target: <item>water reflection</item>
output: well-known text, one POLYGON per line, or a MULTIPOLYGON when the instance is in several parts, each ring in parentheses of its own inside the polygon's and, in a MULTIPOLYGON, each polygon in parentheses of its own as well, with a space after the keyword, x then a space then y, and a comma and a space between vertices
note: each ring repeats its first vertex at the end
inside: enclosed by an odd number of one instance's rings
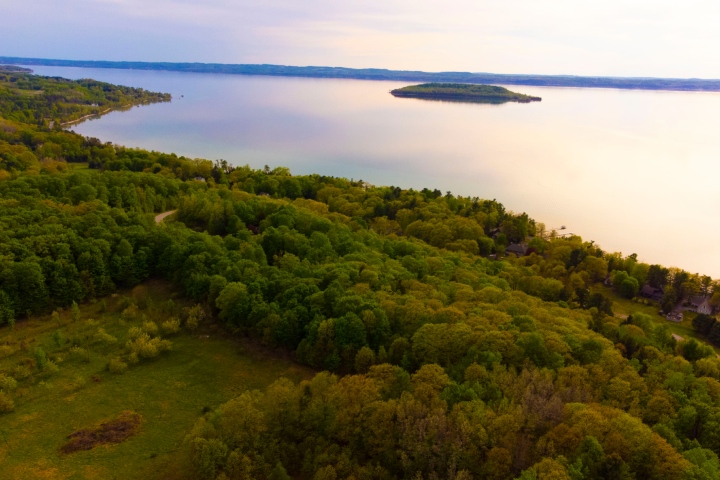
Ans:
POLYGON ((435 102, 446 103, 455 103, 476 104, 499 105, 510 103, 518 103, 514 100, 495 98, 492 99, 488 98, 465 98, 461 99, 443 98, 436 98, 414 97, 409 95, 407 96, 396 96, 396 98, 401 99, 415 100, 435 102))
POLYGON ((720 192, 715 183, 720 173, 720 136, 716 135, 720 98, 718 93, 638 91, 513 87, 517 92, 543 97, 542 103, 492 105, 395 99, 388 91, 407 84, 392 82, 233 76, 183 73, 36 67, 36 72, 76 78, 85 77, 173 93, 174 101, 109 114, 100 119, 72 127, 80 133, 120 144, 253 165, 289 166, 296 173, 317 173, 362 179, 377 184, 437 188, 457 194, 500 199, 509 209, 525 212, 549 225, 563 225, 587 239, 594 239, 606 250, 638 253, 641 260, 672 265, 720 277, 720 257, 718 251, 720 192))

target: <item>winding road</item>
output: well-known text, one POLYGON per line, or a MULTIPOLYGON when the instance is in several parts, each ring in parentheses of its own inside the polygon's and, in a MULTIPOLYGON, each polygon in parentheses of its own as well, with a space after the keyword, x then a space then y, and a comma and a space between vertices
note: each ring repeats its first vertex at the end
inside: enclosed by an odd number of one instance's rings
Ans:
POLYGON ((160 224, 167 217, 171 215, 177 211, 178 210, 173 210, 165 212, 164 212, 155 216, 155 222, 156 224, 160 224))

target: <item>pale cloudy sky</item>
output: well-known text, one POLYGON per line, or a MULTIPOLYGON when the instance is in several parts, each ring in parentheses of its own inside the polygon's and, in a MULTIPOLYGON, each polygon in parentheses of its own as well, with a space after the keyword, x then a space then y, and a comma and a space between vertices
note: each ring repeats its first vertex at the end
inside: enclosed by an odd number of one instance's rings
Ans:
POLYGON ((0 0, 0 55, 71 59, 284 64, 411 69, 433 71, 450 70, 501 73, 527 73, 720 78, 720 2, 711 0, 444 0, 262 0, 0 0))

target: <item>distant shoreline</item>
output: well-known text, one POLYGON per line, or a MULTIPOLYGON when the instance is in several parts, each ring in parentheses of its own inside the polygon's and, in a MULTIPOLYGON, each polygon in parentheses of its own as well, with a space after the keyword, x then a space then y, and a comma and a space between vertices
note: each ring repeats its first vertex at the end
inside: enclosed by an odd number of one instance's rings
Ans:
POLYGON ((77 119, 58 124, 63 127, 75 124, 83 121, 89 118, 95 117, 99 117, 109 112, 118 107, 111 107, 101 112, 89 114, 81 117, 77 119))
POLYGON ((667 78, 579 76, 565 75, 536 75, 457 72, 431 72, 378 69, 358 69, 337 67, 291 66, 255 64, 179 63, 157 62, 131 62, 66 60, 0 56, 0 64, 92 68, 127 69, 205 73, 323 78, 423 82, 436 82, 557 87, 627 89, 634 90, 656 90, 720 92, 720 79, 689 79, 667 78))
POLYGON ((31 73, 34 72, 30 69, 21 67, 14 65, 4 64, 0 64, 0 72, 9 73, 31 73))

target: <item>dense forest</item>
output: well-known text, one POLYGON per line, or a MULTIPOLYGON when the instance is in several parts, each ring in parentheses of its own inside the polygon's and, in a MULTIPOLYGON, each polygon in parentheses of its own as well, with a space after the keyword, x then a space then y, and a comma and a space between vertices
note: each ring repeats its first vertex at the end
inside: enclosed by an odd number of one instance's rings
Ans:
POLYGON ((112 109, 171 100, 170 95, 157 93, 134 88, 117 86, 102 82, 86 79, 74 81, 58 78, 39 77, 22 71, 15 71, 9 69, 0 69, 0 115, 5 119, 28 124, 39 124, 50 125, 50 122, 67 123, 77 120, 82 117, 98 114, 112 109))
POLYGON ((535 97, 514 92, 502 87, 490 85, 482 85, 451 83, 425 83, 427 84, 414 85, 392 90, 390 93, 396 97, 418 98, 423 99, 467 102, 484 103, 500 103, 511 102, 528 103, 534 101, 541 101, 541 97, 535 97))
MULTIPOLYGON (((25 318, 101 298, 151 278, 166 278, 188 299, 200 305, 229 332, 251 339, 319 370, 312 380, 295 383, 282 378, 263 391, 248 391, 200 415, 184 443, 188 479, 366 479, 370 478, 572 480, 611 479, 712 479, 720 477, 720 360, 711 346, 693 339, 676 340, 663 319, 637 312, 627 317, 615 315, 610 294, 596 289, 604 282, 613 284, 613 296, 636 298, 642 285, 663 288, 668 311, 687 295, 713 292, 715 284, 710 278, 639 262, 636 255, 612 254, 577 236, 562 237, 526 215, 509 212, 498 201, 455 196, 450 192, 372 186, 363 182, 317 175, 293 176, 286 168, 259 169, 122 147, 53 128, 38 120, 45 103, 26 103, 22 94, 3 99, 0 126, 0 328, 10 328, 25 318), (175 209, 174 221, 155 223, 154 214, 175 209), (507 248, 524 244, 522 254, 507 248)), ((0 371, 0 403, 11 416, 15 386, 30 379, 0 371)), ((46 91, 60 80, 29 76, 26 81, 46 91)), ((66 121, 78 113, 57 107, 56 122, 66 121)), ((84 102, 94 98, 95 90, 76 90, 84 102)), ((700 320, 697 329, 713 330, 713 322, 700 320)))

